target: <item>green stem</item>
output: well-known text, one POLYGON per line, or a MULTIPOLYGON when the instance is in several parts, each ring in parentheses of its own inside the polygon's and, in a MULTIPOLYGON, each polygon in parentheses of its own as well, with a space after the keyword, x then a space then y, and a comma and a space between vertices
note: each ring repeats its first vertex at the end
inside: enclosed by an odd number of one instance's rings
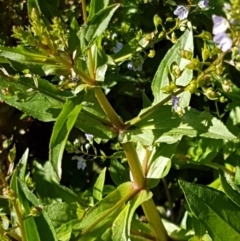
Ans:
POLYGON ((148 223, 153 233, 156 238, 156 241, 167 241, 169 240, 168 235, 163 224, 160 216, 152 199, 150 199, 142 204, 142 207, 148 221, 148 223))
POLYGON ((138 189, 142 189, 144 188, 146 183, 144 182, 146 181, 143 175, 143 171, 135 148, 132 142, 126 142, 128 143, 123 143, 122 146, 124 150, 126 157, 128 161, 129 165, 132 175, 134 182, 138 189))
POLYGON ((229 170, 225 167, 221 165, 216 163, 211 162, 209 163, 205 163, 204 165, 212 168, 217 170, 221 169, 222 170, 231 176, 235 175, 234 174, 233 172, 229 170))
POLYGON ((143 113, 138 116, 134 118, 130 121, 127 124, 126 128, 130 128, 129 127, 134 125, 137 124, 137 123, 151 114, 160 107, 166 103, 170 100, 171 100, 173 94, 174 95, 176 96, 182 93, 183 92, 184 92, 185 87, 182 87, 184 88, 178 90, 172 94, 168 96, 164 99, 143 113))
POLYGON ((119 131, 119 130, 123 130, 125 126, 123 122, 122 122, 120 118, 114 110, 110 104, 106 97, 103 93, 100 87, 98 86, 94 88, 95 93, 95 97, 96 97, 101 107, 104 111, 105 113, 108 117, 110 121, 114 127, 115 128, 119 131))
MULTIPOLYGON (((114 210, 121 205, 140 190, 144 188, 146 184, 146 180, 143 175, 143 171, 135 148, 131 142, 122 144, 125 154, 127 158, 136 188, 130 193, 121 200, 113 207, 110 209, 106 215, 110 214, 114 210)), ((166 231, 163 226, 161 219, 152 200, 150 200, 143 204, 143 208, 146 215, 151 228, 158 241, 167 241, 167 235, 166 231)), ((112 107, 104 94, 99 86, 94 88, 95 93, 95 97, 96 97, 101 107, 104 111, 108 117, 114 128, 120 131, 125 129, 125 125, 112 107)), ((86 73, 78 73, 80 77, 84 79, 87 84, 94 85, 95 83, 94 67, 91 50, 89 50, 88 55, 90 74, 91 77, 83 75, 86 73)), ((82 0, 83 19, 86 24, 87 18, 85 0, 82 0)), ((92 227, 101 221, 100 217, 94 224, 90 226, 85 230, 84 229, 81 235, 91 230, 92 227)))
POLYGON ((77 74, 78 74, 81 79, 83 79, 84 82, 89 85, 92 86, 95 84, 95 80, 87 74, 81 70, 79 69, 77 69, 75 70, 77 74))

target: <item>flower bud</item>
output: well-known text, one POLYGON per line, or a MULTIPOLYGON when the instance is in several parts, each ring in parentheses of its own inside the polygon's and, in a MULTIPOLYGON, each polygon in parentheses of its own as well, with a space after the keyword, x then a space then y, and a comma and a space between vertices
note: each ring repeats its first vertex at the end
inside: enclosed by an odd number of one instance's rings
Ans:
POLYGON ((172 43, 176 43, 178 39, 177 38, 175 32, 172 32, 171 35, 171 41, 172 43))
POLYGON ((186 68, 191 69, 198 70, 200 66, 200 63, 198 59, 197 58, 193 58, 190 63, 186 65, 186 68))
POLYGON ((232 85, 230 80, 224 80, 222 84, 222 89, 226 92, 232 92, 232 86, 230 85, 232 85))
POLYGON ((178 66, 176 62, 174 62, 171 67, 171 71, 175 78, 179 78, 181 76, 182 72, 180 69, 180 67, 178 66))
POLYGON ((164 32, 160 32, 158 36, 158 38, 162 38, 164 36, 164 32))
POLYGON ((180 31, 184 32, 186 29, 186 27, 185 26, 181 26, 180 29, 180 31))
POLYGON ((190 92, 192 94, 196 92, 198 87, 198 84, 196 80, 192 80, 189 84, 185 89, 185 90, 190 92))
POLYGON ((182 107, 178 106, 176 109, 176 111, 175 112, 179 115, 177 116, 181 116, 179 117, 183 116, 184 112, 182 107))
POLYGON ((158 26, 162 24, 162 20, 158 14, 155 14, 153 20, 156 30, 158 26))
POLYGON ((171 22, 175 20, 171 17, 167 17, 165 21, 167 22, 171 22))
POLYGON ((224 70, 223 66, 221 65, 223 64, 219 64, 215 66, 215 71, 217 75, 222 75, 222 74, 224 70))
POLYGON ((30 215, 34 217, 39 216, 41 215, 43 208, 44 207, 38 206, 36 207, 31 207, 30 214, 30 215))
POLYGON ((192 59, 193 53, 192 52, 187 50, 181 49, 180 52, 180 56, 183 58, 190 60, 192 59))
POLYGON ((8 161, 11 163, 13 163, 16 157, 16 149, 15 144, 10 150, 8 154, 8 161))
POLYGON ((176 84, 173 82, 171 82, 169 86, 166 86, 161 89, 163 93, 168 94, 172 94, 176 88, 176 84))
POLYGON ((147 41, 151 41, 153 39, 152 34, 147 34, 144 39, 147 41))
POLYGON ((11 189, 7 188, 7 189, 5 193, 6 196, 10 199, 16 199, 16 197, 15 192, 11 189))
POLYGON ((198 36, 198 37, 203 39, 206 40, 212 40, 212 36, 210 32, 204 31, 202 31, 202 33, 196 36, 198 36))
POLYGON ((207 90, 205 91, 205 95, 209 98, 208 99, 212 100, 216 100, 218 96, 217 94, 212 87, 211 87, 207 88, 207 90))
POLYGON ((13 136, 11 136, 11 138, 4 140, 2 144, 3 149, 6 149, 10 147, 13 141, 13 136))
POLYGON ((219 99, 220 102, 223 103, 227 102, 229 100, 227 99, 223 96, 222 95, 219 99))
POLYGON ((155 54, 155 50, 150 50, 148 56, 150 58, 154 58, 155 54))

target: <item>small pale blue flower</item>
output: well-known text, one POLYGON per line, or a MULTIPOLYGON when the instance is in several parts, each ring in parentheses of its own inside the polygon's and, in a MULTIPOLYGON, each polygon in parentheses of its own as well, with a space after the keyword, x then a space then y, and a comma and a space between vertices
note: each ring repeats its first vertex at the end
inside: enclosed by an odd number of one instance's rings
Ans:
POLYGON ((178 5, 174 12, 174 15, 178 16, 179 20, 183 20, 187 18, 188 16, 188 14, 189 12, 187 7, 183 5, 179 5, 179 7, 178 5))
POLYGON ((85 169, 87 165, 86 162, 86 161, 83 157, 79 156, 74 156, 73 155, 72 160, 77 160, 77 169, 80 170, 80 169, 83 170, 85 169))
POLYGON ((213 22, 214 26, 213 24, 213 29, 212 33, 215 35, 217 34, 224 33, 230 26, 229 22, 228 21, 228 20, 223 17, 217 16, 218 15, 213 15, 212 18, 213 22))
POLYGON ((142 66, 143 68, 142 64, 137 67, 134 67, 133 63, 131 62, 130 61, 127 65, 127 68, 130 70, 132 70, 136 72, 137 71, 142 71, 142 66))
POLYGON ((209 5, 209 0, 201 0, 201 2, 200 0, 198 4, 199 8, 203 9, 208 7, 209 5))
POLYGON ((85 133, 85 136, 88 141, 92 141, 94 136, 91 134, 89 134, 85 133))
POLYGON ((223 52, 226 52, 231 49, 232 45, 232 39, 225 33, 220 33, 216 35, 215 35, 213 39, 213 40, 223 52))
POLYGON ((172 99, 172 106, 175 111, 177 111, 177 110, 179 103, 180 97, 174 96, 173 94, 172 99))
POLYGON ((120 42, 116 42, 116 46, 113 48, 113 52, 116 53, 117 53, 123 48, 123 44, 120 42))

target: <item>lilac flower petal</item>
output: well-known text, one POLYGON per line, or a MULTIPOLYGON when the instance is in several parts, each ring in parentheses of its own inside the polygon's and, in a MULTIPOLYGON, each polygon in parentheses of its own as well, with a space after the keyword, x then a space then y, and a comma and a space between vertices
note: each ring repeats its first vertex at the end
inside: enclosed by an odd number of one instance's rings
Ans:
POLYGON ((208 7, 209 5, 209 0, 203 0, 198 3, 199 8, 203 9, 208 7))
POLYGON ((232 45, 232 39, 225 33, 220 33, 216 35, 215 35, 213 39, 213 40, 223 52, 226 52, 231 49, 232 45))
POLYGON ((85 136, 88 141, 92 141, 92 140, 94 136, 90 134, 85 133, 85 136))
POLYGON ((230 26, 230 25, 227 19, 224 18, 219 16, 213 15, 212 18, 214 25, 213 24, 213 29, 212 33, 215 35, 217 34, 224 33, 230 26))
POLYGON ((189 11, 188 11, 187 7, 184 6, 184 5, 181 5, 177 6, 177 7, 174 12, 174 15, 178 16, 179 19, 182 20, 186 19, 188 16, 189 11))
POLYGON ((132 70, 136 72, 137 71, 142 71, 142 69, 143 65, 141 63, 139 66, 135 67, 134 66, 132 62, 130 62, 127 64, 127 68, 130 70, 132 70))
POLYGON ((175 111, 177 111, 178 106, 180 98, 181 97, 174 96, 173 94, 172 99, 172 106, 175 111))
POLYGON ((117 53, 123 48, 123 44, 121 42, 117 42, 115 47, 113 48, 113 52, 116 53, 117 53))
POLYGON ((80 170, 80 169, 83 170, 86 168, 87 164, 86 165, 86 160, 81 156, 74 156, 73 155, 72 160, 77 160, 77 169, 80 170))
POLYGON ((78 161, 77 164, 77 169, 80 170, 80 169, 83 170, 87 167, 85 166, 87 166, 85 161, 78 161))

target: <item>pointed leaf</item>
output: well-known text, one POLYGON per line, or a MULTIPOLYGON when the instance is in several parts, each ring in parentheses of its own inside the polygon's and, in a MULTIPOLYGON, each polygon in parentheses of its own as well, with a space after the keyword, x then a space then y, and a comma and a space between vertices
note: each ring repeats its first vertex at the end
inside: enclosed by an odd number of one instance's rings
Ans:
MULTIPOLYGON (((106 216, 108 216, 110 210, 117 204, 125 197, 131 193, 133 192, 134 188, 132 182, 128 182, 121 185, 114 191, 107 196, 99 202, 96 206, 89 210, 83 219, 80 225, 81 229, 87 228, 87 227, 93 225, 91 224, 97 223, 97 220, 99 220, 106 216)), ((124 207, 124 202, 120 205, 124 207)))
POLYGON ((3 90, 9 91, 9 94, 4 94, 2 90, 0 93, 0 98, 8 104, 17 108, 27 114, 42 121, 46 121, 46 122, 55 120, 59 113, 62 108, 63 104, 67 98, 71 96, 68 92, 64 92, 59 90, 53 85, 45 80, 41 79, 42 78, 37 79, 38 87, 36 87, 33 78, 27 78, 21 77, 17 82, 5 76, 0 76, 0 88, 3 90), (14 92, 18 92, 23 96, 23 100, 19 100, 19 96, 11 93, 14 92), (33 90, 30 93, 29 90, 33 90))
POLYGON ((78 32, 80 28, 76 18, 73 18, 70 25, 70 30, 69 34, 70 34, 68 41, 68 46, 70 51, 72 51, 72 52, 76 50, 76 52, 79 48, 80 42, 79 43, 79 38, 77 36, 77 32, 78 32))
POLYGON ((121 5, 117 4, 114 4, 100 11, 86 24, 82 26, 80 31, 78 35, 80 39, 82 46, 82 52, 83 52, 87 49, 92 46, 92 45, 100 35, 104 32, 108 25, 114 13, 118 8, 121 5))
MULTIPOLYGON (((24 222, 25 229, 27 234, 29 238, 27 241, 34 240, 42 240, 57 241, 57 237, 53 226, 45 210, 42 210, 40 215, 36 217, 30 217, 25 219, 24 222), (28 221, 26 220, 31 219, 28 221)), ((30 214, 30 203, 36 207, 42 207, 42 204, 36 196, 30 191, 25 183, 19 179, 18 180, 18 184, 20 188, 24 195, 24 208, 27 214, 30 214)))
POLYGON ((152 188, 158 185, 160 179, 165 177, 168 173, 170 169, 171 165, 171 159, 175 152, 177 145, 177 143, 169 145, 164 143, 159 144, 161 145, 155 145, 153 149, 152 154, 148 162, 147 174, 147 178, 148 188, 152 188))
POLYGON ((184 114, 180 117, 173 114, 170 106, 165 105, 158 109, 138 123, 136 124, 135 129, 123 131, 119 136, 119 140, 124 143, 130 141, 136 142, 140 141, 144 145, 151 145, 155 143, 161 142, 170 143, 168 144, 174 143, 182 138, 183 135, 194 137, 198 136, 216 139, 226 139, 231 140, 236 138, 226 127, 221 121, 206 112, 200 112, 196 110, 190 108, 186 108, 184 114))
POLYGON ((240 189, 233 181, 229 175, 230 174, 224 173, 224 172, 220 170, 220 179, 222 187, 227 196, 239 207, 240 207, 240 189))
POLYGON ((183 190, 187 202, 191 211, 198 220, 204 225, 212 239, 215 241, 227 241, 225 240, 234 241, 240 239, 240 215, 239 208, 232 202, 228 199, 226 195, 218 191, 208 187, 189 183, 180 181, 180 185, 183 190))
POLYGON ((57 119, 53 129, 52 135, 50 141, 50 153, 49 157, 51 164, 52 162, 53 167, 59 178, 61 178, 61 174, 62 172, 61 168, 62 158, 65 146, 69 135, 76 121, 81 109, 81 104, 83 96, 81 95, 77 97, 72 99, 68 99, 63 107, 63 108, 57 119))
MULTIPOLYGON (((155 75, 152 84, 152 89, 154 97, 154 101, 153 104, 157 104, 169 95, 163 93, 161 89, 164 87, 169 85, 170 81, 169 77, 171 71, 170 66, 175 62, 183 72, 180 77, 176 79, 176 84, 185 86, 189 83, 193 76, 193 71, 189 69, 185 69, 185 67, 190 61, 180 56, 181 50, 189 51, 189 52, 193 53, 193 34, 191 30, 186 30, 185 32, 178 40, 174 45, 167 53, 164 58, 161 62, 155 75)), ((188 106, 191 97, 190 93, 186 92, 182 94, 180 101, 180 105, 184 107, 188 106)))
POLYGON ((106 8, 109 4, 109 0, 91 0, 89 13, 88 20, 88 21, 92 19, 90 18, 93 18, 95 15, 96 14, 101 10, 106 8))
POLYGON ((48 161, 42 165, 38 162, 36 161, 35 160, 33 164, 34 168, 33 175, 33 179, 35 182, 35 186, 37 194, 39 195, 41 199, 44 203, 49 204, 53 202, 60 201, 62 200, 70 204, 77 201, 81 204, 87 206, 87 205, 80 197, 71 190, 68 188, 64 186, 59 184, 59 180, 50 162, 48 161))
POLYGON ((104 168, 101 172, 94 185, 93 190, 93 196, 96 201, 98 201, 102 200, 102 197, 104 185, 106 172, 106 168, 104 168))
POLYGON ((114 158, 112 158, 110 162, 110 166, 109 170, 111 178, 115 185, 117 186, 125 182, 130 180, 129 177, 129 170, 127 170, 124 166, 118 159, 114 158))
POLYGON ((115 240, 124 241, 128 241, 130 237, 130 231, 132 219, 135 212, 138 207, 144 202, 148 200, 152 197, 152 193, 151 192, 146 190, 141 190, 133 199, 129 201, 122 211, 114 221, 112 227, 113 239, 115 240))

